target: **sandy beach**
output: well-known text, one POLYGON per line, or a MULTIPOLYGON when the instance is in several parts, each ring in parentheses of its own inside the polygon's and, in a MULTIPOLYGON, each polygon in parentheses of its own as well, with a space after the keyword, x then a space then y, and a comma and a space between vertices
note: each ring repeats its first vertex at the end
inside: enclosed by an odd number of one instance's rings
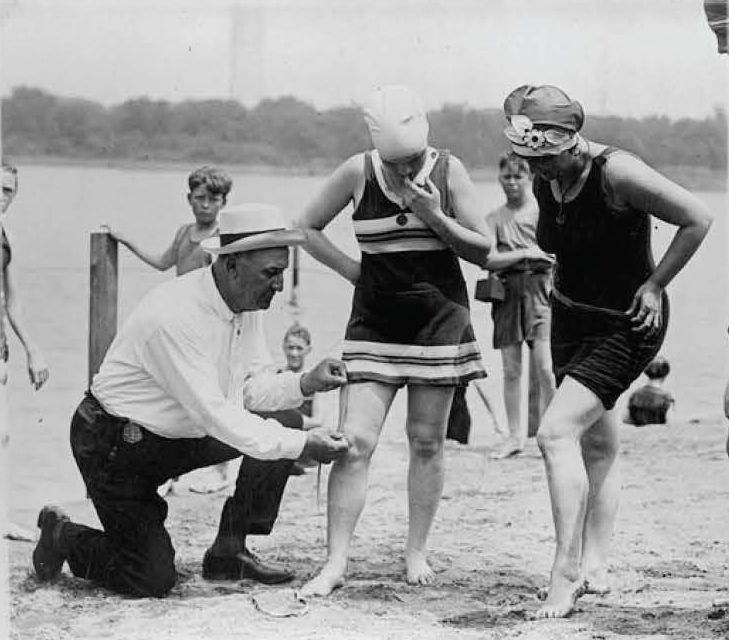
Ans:
MULTIPOLYGON (((350 639, 497 638, 558 639, 725 638, 729 636, 729 462, 724 451, 727 426, 720 414, 720 395, 727 377, 727 221, 717 214, 727 208, 725 192, 701 193, 718 216, 706 245, 670 287, 672 318, 663 352, 673 366, 668 388, 678 400, 671 426, 623 429, 623 495, 611 560, 612 594, 582 597, 574 615, 567 620, 538 622, 528 619, 538 606, 537 590, 546 584, 554 540, 543 462, 533 440, 524 456, 500 462, 489 461, 486 454, 498 442, 491 422, 472 388, 468 394, 474 420, 471 446, 446 449, 446 487, 430 540, 431 558, 439 579, 433 587, 417 588, 406 585, 402 557, 406 529, 404 395, 397 398, 373 461, 368 502, 356 534, 348 583, 329 599, 309 601, 306 616, 274 619, 255 608, 252 595, 279 591, 253 583, 209 583, 200 578, 202 555, 214 536, 224 496, 185 493, 170 498, 169 528, 175 545, 180 582, 166 600, 123 599, 72 577, 66 568, 56 585, 39 585, 31 574, 32 543, 9 542, 12 638, 34 640, 287 638, 350 639)), ((68 447, 68 423, 85 387, 88 302, 88 233, 105 221, 160 247, 190 214, 181 201, 184 171, 165 172, 22 166, 24 185, 9 221, 16 236, 18 274, 27 316, 51 366, 51 380, 37 395, 29 389, 19 344, 11 340, 11 519, 31 529, 44 502, 59 502, 78 520, 92 525, 96 520, 68 447), (151 194, 145 210, 161 212, 145 221, 134 198, 108 198, 132 190, 151 194)), ((318 501, 316 469, 290 480, 273 536, 251 540, 260 555, 288 564, 297 570, 296 589, 322 564, 325 554, 326 468, 318 501)), ((315 336, 311 363, 326 355, 336 355, 348 313, 351 288, 306 258, 302 262, 302 319, 315 336)), ((264 201, 271 193, 287 212, 295 212, 321 179, 235 176, 248 199, 264 201)), ((120 257, 120 318, 125 317, 147 289, 171 275, 153 273, 123 251, 120 257)), ((491 328, 487 305, 473 304, 473 321, 490 375, 485 384, 495 399, 500 396, 500 357, 490 348, 491 328)), ((291 321, 287 290, 275 301, 267 331, 271 352, 280 359, 280 338, 291 321)), ((487 208, 501 200, 501 192, 494 183, 478 183, 487 208)), ((344 216, 332 230, 345 247, 352 250, 351 228, 344 216)), ((653 241, 658 253, 671 236, 660 225, 653 241)), ((479 272, 467 267, 466 276, 471 291, 479 272)), ((336 415, 335 396, 326 400, 328 416, 336 415)))
MULTIPOLYGON (((726 428, 722 421, 696 421, 641 428, 623 427, 623 495, 610 566, 613 592, 604 597, 584 596, 569 620, 535 621, 528 619, 538 606, 537 589, 545 584, 554 545, 542 460, 533 440, 524 456, 496 463, 485 458, 489 445, 446 448, 446 488, 430 541, 431 557, 439 578, 432 588, 406 585, 402 557, 405 527, 405 472, 407 452, 395 410, 373 462, 368 503, 356 535, 348 582, 328 599, 313 599, 302 617, 274 618, 259 611, 253 603, 253 594, 299 587, 324 559, 325 504, 317 504, 316 469, 290 480, 273 536, 253 538, 255 549, 264 556, 286 563, 297 570, 297 581, 286 587, 265 587, 252 582, 210 583, 200 578, 202 553, 213 535, 224 496, 184 494, 170 498, 169 528, 176 548, 180 581, 166 600, 121 598, 71 576, 67 567, 56 585, 38 585, 30 570, 31 543, 11 542, 11 589, 13 639, 41 640, 156 639, 160 638, 222 640, 232 638, 466 639, 470 638, 577 639, 725 638, 729 635, 729 555, 727 551, 727 479, 729 467, 723 447, 726 428)), ((92 523, 94 516, 88 502, 67 505, 72 516, 92 523)))

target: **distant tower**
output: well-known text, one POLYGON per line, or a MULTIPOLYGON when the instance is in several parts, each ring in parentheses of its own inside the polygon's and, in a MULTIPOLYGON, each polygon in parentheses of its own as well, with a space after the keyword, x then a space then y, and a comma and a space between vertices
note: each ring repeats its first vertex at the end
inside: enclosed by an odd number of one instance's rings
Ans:
POLYGON ((243 6, 233 3, 230 8, 231 24, 230 57, 229 68, 229 97, 239 101, 247 107, 255 106, 266 94, 264 64, 265 18, 263 5, 255 6, 243 6))

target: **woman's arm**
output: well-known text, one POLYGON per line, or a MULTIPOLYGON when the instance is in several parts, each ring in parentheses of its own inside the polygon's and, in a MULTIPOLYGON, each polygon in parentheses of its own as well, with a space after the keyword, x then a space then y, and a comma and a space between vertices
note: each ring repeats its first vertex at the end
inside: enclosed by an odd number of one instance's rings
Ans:
POLYGON ((106 224, 104 226, 108 233, 120 243, 126 246, 130 251, 147 264, 160 271, 165 271, 175 265, 176 261, 179 238, 185 227, 178 229, 170 246, 161 253, 154 253, 143 249, 120 232, 114 230, 106 224))
POLYGON ((40 350, 31 338, 26 328, 22 307, 17 295, 17 289, 13 272, 12 264, 8 264, 4 273, 4 281, 6 308, 6 314, 11 326, 26 352, 29 377, 31 382, 37 391, 47 380, 49 376, 49 370, 40 350))
POLYGON ((486 267, 488 256, 494 243, 492 234, 486 223, 482 205, 469 176, 458 157, 450 156, 448 184, 456 215, 455 219, 445 215, 441 207, 440 192, 429 177, 424 188, 410 181, 406 184, 411 192, 405 197, 407 203, 416 215, 432 229, 444 243, 453 249, 458 256, 483 268, 486 267))
POLYGON ((363 156, 359 154, 350 158, 338 167, 327 180, 319 192, 309 203, 293 225, 305 231, 307 240, 304 246, 305 250, 317 260, 335 271, 351 282, 356 282, 360 273, 360 263, 350 257, 335 246, 322 231, 354 198, 358 182, 363 176, 363 156))
POLYGON ((552 259, 537 246, 532 247, 500 252, 494 250, 489 254, 485 268, 491 271, 499 271, 507 269, 525 260, 543 260, 545 265, 551 263, 552 259))
POLYGON ((638 330, 657 330, 660 326, 660 293, 686 264, 702 242, 712 224, 712 216, 707 207, 692 193, 658 173, 636 157, 626 154, 615 154, 606 164, 606 178, 614 196, 620 202, 625 202, 635 209, 646 212, 678 228, 672 240, 652 274, 636 293, 629 311, 638 330))

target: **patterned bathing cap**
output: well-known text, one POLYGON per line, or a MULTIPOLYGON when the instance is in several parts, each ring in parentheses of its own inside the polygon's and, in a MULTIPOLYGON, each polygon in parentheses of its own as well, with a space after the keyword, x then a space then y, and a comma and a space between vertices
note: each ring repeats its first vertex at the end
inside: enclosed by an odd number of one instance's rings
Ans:
POLYGON ((578 133, 584 122, 584 112, 579 102, 572 100, 559 88, 549 85, 537 86, 523 85, 511 92, 504 102, 504 112, 509 123, 504 132, 511 143, 513 149, 518 155, 530 157, 549 155, 557 155, 563 151, 572 148, 579 139, 578 133))

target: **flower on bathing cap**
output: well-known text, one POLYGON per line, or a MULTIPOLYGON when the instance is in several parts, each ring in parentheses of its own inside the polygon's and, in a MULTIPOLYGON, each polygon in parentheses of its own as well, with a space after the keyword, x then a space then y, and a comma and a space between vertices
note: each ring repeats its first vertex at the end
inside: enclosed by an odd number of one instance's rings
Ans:
POLYGON ((418 96, 407 87, 398 85, 390 85, 377 88, 365 101, 362 107, 364 118, 369 130, 373 144, 384 160, 392 160, 409 156, 426 149, 429 127, 424 109, 418 96))
POLYGON ((515 153, 524 156, 556 155, 574 146, 578 139, 578 133, 584 122, 584 112, 579 102, 571 100, 561 89, 550 85, 538 86, 524 85, 511 92, 504 102, 504 111, 509 123, 505 131, 515 153))

